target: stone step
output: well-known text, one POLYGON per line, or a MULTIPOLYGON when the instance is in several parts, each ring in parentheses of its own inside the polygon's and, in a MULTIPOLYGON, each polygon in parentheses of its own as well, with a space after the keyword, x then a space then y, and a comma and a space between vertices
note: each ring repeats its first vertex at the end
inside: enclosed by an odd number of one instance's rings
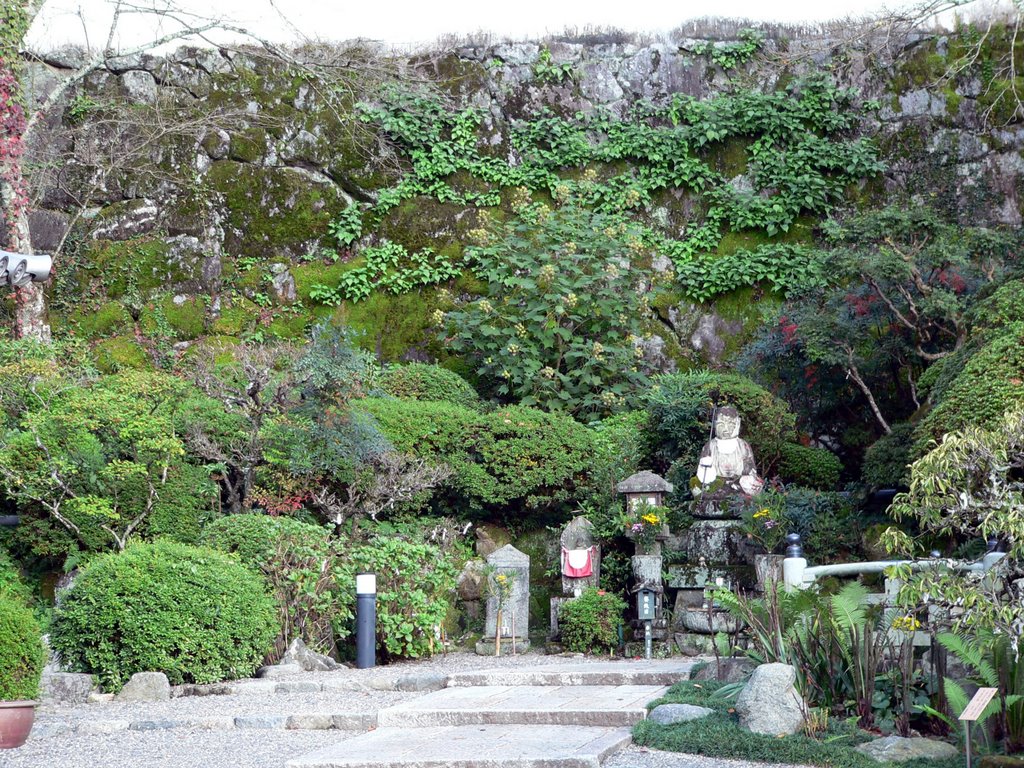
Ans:
POLYGON ((626 728, 575 727, 546 725, 477 725, 473 726, 411 728, 385 727, 287 761, 286 768, 598 768, 604 759, 630 743, 630 730, 626 728))
POLYGON ((668 686, 689 678, 694 662, 666 659, 662 660, 629 660, 557 664, 526 668, 490 669, 456 673, 449 676, 448 687, 484 686, 550 686, 593 685, 613 686, 624 685, 645 685, 668 686))
POLYGON ((663 695, 668 689, 663 686, 630 685, 610 686, 518 686, 451 687, 378 711, 379 727, 417 727, 485 725, 540 725, 614 727, 630 726, 645 719, 647 703, 663 695))

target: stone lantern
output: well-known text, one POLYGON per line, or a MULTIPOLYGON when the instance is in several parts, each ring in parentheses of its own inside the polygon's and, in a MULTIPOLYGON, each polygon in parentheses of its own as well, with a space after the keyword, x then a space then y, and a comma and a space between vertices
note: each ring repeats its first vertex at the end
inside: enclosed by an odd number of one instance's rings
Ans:
POLYGON ((670 493, 674 490, 674 485, 651 471, 645 470, 634 474, 617 484, 616 489, 618 493, 625 495, 628 510, 633 511, 640 505, 645 503, 651 506, 664 506, 664 495, 670 493))

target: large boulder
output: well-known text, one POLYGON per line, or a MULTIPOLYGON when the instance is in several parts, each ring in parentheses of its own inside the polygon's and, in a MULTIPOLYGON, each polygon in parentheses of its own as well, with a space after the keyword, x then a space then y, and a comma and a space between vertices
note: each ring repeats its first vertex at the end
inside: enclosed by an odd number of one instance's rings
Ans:
POLYGON ((92 676, 88 674, 53 671, 46 669, 42 675, 40 685, 40 698, 43 703, 50 704, 74 704, 88 702, 89 698, 95 687, 92 676))
POLYGON ((752 732, 775 736, 795 734, 804 724, 805 703, 795 687, 796 671, 794 667, 780 663, 762 664, 755 669, 736 701, 736 710, 739 715, 740 724, 752 732))
POLYGON ((171 689, 167 676, 161 672, 141 672, 133 674, 131 678, 117 695, 115 700, 125 702, 138 702, 165 701, 171 699, 171 689))
POLYGON ((862 744, 856 747, 858 751, 880 762, 903 762, 920 758, 939 760, 959 757, 959 750, 951 744, 937 740, 920 737, 909 738, 892 735, 862 744))

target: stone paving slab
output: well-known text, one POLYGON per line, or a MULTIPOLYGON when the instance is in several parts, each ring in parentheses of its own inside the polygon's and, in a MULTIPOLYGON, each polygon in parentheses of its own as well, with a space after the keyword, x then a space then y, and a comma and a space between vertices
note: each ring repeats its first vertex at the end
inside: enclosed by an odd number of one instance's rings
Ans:
POLYGON ((533 724, 538 725, 623 727, 633 725, 646 718, 646 704, 664 695, 667 690, 665 686, 621 685, 617 686, 493 686, 450 688, 423 696, 382 710, 378 713, 378 724, 382 727, 460 726, 478 724, 533 724))
POLYGON ((488 725, 482 726, 400 728, 382 728, 286 762, 286 768, 556 768, 598 768, 606 757, 630 743, 629 728, 612 728, 518 725, 488 725))
POLYGON ((448 687, 501 685, 548 686, 584 685, 647 685, 668 686, 689 678, 695 662, 667 659, 663 660, 626 660, 598 662, 556 664, 523 668, 501 668, 455 673, 448 678, 448 687))

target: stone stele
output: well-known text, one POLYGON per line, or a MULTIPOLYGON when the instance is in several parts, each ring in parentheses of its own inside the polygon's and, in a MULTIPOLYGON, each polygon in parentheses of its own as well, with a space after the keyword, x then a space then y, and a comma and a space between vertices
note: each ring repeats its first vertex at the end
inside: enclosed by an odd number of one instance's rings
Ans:
MULTIPOLYGON (((500 629, 502 638, 511 638, 513 634, 512 625, 514 619, 516 638, 526 638, 529 630, 529 602, 530 596, 529 579, 530 557, 509 544, 488 555, 486 559, 488 565, 493 570, 492 577, 503 573, 512 579, 511 594, 502 610, 502 625, 500 629)), ((499 630, 497 623, 498 604, 495 596, 491 595, 487 599, 485 633, 485 638, 493 640, 499 630)))

